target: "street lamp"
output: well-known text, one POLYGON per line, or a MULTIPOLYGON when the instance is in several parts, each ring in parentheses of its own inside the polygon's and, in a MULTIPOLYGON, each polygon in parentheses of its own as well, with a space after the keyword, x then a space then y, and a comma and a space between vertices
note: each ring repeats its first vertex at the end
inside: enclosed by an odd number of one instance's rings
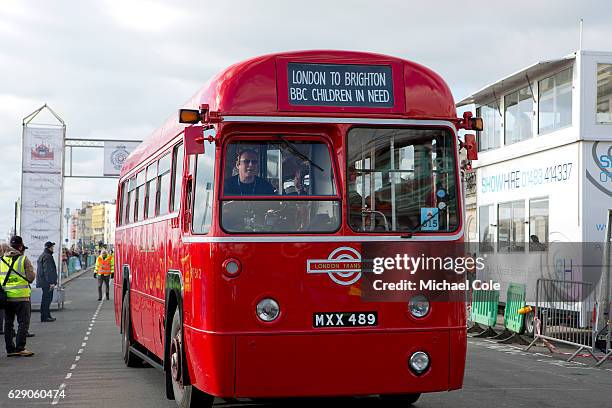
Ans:
POLYGON ((70 233, 69 226, 69 221, 71 217, 69 208, 66 208, 65 211, 64 217, 66 221, 66 236, 65 240, 66 246, 68 246, 70 233))

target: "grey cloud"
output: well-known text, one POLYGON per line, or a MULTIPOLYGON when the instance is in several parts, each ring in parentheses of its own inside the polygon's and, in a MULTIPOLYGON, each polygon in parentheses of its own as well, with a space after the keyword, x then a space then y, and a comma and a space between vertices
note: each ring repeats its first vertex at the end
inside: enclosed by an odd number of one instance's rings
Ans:
MULTIPOLYGON (((158 126, 214 74, 228 65, 250 57, 277 51, 304 49, 343 49, 379 52, 413 60, 434 69, 447 80, 455 97, 459 98, 501 77, 540 60, 564 56, 578 47, 578 19, 585 19, 584 48, 607 50, 612 35, 608 1, 570 1, 540 2, 517 0, 510 2, 476 1, 453 2, 373 1, 369 0, 347 1, 314 0, 306 2, 284 1, 200 1, 158 2, 177 11, 173 24, 163 30, 159 21, 150 20, 150 30, 127 26, 114 18, 110 1, 55 2, 13 1, 24 13, 14 13, 5 4, 0 10, 0 102, 10 96, 22 101, 39 101, 16 115, 14 107, 0 105, 0 139, 11 148, 11 155, 0 162, 2 197, 0 201, 0 235, 12 224, 12 193, 10 189, 19 179, 19 141, 22 117, 47 101, 66 121, 68 138, 99 138, 143 139, 158 126)), ((114 180, 88 182, 70 180, 66 186, 66 203, 97 197, 115 197, 114 180)))

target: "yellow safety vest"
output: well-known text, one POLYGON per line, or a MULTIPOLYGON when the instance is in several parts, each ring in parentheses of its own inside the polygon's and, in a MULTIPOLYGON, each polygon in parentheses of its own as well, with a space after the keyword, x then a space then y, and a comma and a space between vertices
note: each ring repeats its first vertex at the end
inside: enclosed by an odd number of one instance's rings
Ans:
POLYGON ((97 274, 102 275, 108 275, 112 274, 111 263, 114 263, 111 257, 109 256, 108 255, 106 259, 104 259, 101 254, 97 259, 96 268, 97 274))
MULTIPOLYGON (((21 255, 17 259, 12 268, 21 275, 21 276, 13 272, 10 275, 6 283, 3 287, 7 294, 8 299, 15 298, 29 298, 31 293, 29 282, 20 276, 25 277, 25 268, 24 264, 25 256, 21 255)), ((0 261, 0 285, 3 283, 10 269, 9 266, 13 263, 13 258, 9 256, 4 256, 3 259, 8 265, 0 261)))

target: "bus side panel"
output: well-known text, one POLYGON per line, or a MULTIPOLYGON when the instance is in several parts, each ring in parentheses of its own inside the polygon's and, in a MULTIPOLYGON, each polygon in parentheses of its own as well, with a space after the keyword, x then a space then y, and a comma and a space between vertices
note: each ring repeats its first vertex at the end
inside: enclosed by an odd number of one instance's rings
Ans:
POLYGON ((126 231, 126 240, 128 247, 129 256, 127 262, 130 268, 130 313, 133 331, 134 340, 146 346, 142 333, 142 321, 143 299, 140 293, 142 290, 142 270, 140 256, 140 228, 131 228, 126 231))
POLYGON ((151 283, 155 274, 155 264, 152 259, 156 253, 151 252, 153 237, 153 224, 148 224, 139 228, 141 234, 139 244, 139 248, 140 260, 138 264, 141 277, 141 307, 142 343, 148 350, 153 351, 155 347, 153 341, 153 300, 148 296, 151 296, 151 283))
POLYGON ((151 264, 154 266, 155 270, 151 284, 151 294, 158 300, 153 302, 152 316, 154 352, 158 357, 163 358, 164 348, 164 326, 165 300, 165 289, 164 285, 166 278, 167 267, 166 266, 166 248, 168 244, 167 240, 170 220, 155 223, 153 231, 155 235, 153 238, 155 251, 151 253, 153 257, 151 264))
POLYGON ((235 395, 234 385, 235 381, 235 336, 227 335, 217 335, 196 330, 186 325, 185 330, 186 357, 188 364, 190 380, 198 389, 210 394, 221 397, 231 397, 235 395))
POLYGON ((124 246, 121 244, 124 231, 116 231, 115 252, 115 278, 113 282, 113 295, 115 316, 115 320, 118 327, 122 326, 121 325, 122 296, 123 269, 122 266, 124 263, 124 246))
POLYGON ((450 357, 449 364, 450 362, 449 383, 449 390, 461 389, 463 384, 467 346, 467 331, 466 327, 461 329, 450 329, 450 357))

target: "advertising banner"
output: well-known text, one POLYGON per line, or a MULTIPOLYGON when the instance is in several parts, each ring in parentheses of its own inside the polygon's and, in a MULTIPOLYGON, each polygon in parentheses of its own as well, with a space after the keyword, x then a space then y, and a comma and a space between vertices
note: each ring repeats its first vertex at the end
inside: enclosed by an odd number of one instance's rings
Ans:
POLYGON ((23 163, 22 167, 24 172, 42 172, 61 173, 63 146, 63 128, 53 127, 54 128, 24 127, 23 150, 23 163))
POLYGON ((45 242, 50 241, 56 243, 56 262, 59 266, 61 242, 62 210, 62 183, 63 147, 64 127, 54 127, 46 128, 25 126, 23 133, 21 206, 20 223, 20 233, 27 247, 26 254, 35 265, 37 259, 44 249, 45 242))
POLYGON ((141 142, 118 142, 108 141, 104 143, 104 176, 118 176, 125 160, 129 155, 141 142))

